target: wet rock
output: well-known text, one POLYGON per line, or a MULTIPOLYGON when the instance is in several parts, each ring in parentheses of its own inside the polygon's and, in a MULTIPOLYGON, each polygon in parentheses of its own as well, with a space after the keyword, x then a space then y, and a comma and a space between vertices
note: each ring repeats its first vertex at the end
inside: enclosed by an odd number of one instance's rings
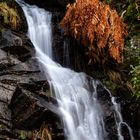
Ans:
POLYGON ((4 29, 3 29, 1 33, 2 34, 1 47, 2 48, 4 46, 22 46, 23 44, 23 40, 18 36, 14 35, 11 31, 12 30, 4 29))
POLYGON ((10 124, 11 118, 11 112, 8 107, 6 103, 2 102, 0 102, 0 122, 4 123, 2 124, 9 126, 7 127, 11 127, 11 122, 10 124))
POLYGON ((8 71, 20 73, 21 72, 26 73, 31 72, 29 73, 34 72, 39 72, 40 71, 40 67, 37 59, 33 57, 30 58, 30 59, 24 62, 18 63, 20 64, 15 65, 8 69, 8 71))
POLYGON ((17 87, 15 91, 12 99, 10 105, 11 110, 12 108, 12 120, 15 128, 22 129, 32 130, 33 129, 39 128, 43 122, 47 122, 51 124, 52 124, 58 120, 56 113, 57 114, 58 114, 58 111, 56 106, 52 104, 51 99, 49 102, 49 97, 47 101, 46 99, 42 97, 37 95, 38 94, 31 93, 30 91, 26 90, 21 87, 17 87), (53 113, 54 111, 55 113, 53 113))
POLYGON ((25 84, 37 82, 46 81, 46 77, 44 73, 39 70, 39 67, 37 61, 34 59, 30 59, 29 61, 23 62, 9 68, 9 69, 1 71, 0 74, 0 82, 3 84, 12 85, 16 86, 18 84, 25 84))
MULTIPOLYGON (((16 138, 13 134, 16 134, 15 129, 24 129, 25 131, 38 129, 44 122, 48 124, 52 127, 53 135, 54 139, 60 139, 64 138, 63 131, 62 123, 58 117, 59 112, 57 109, 57 101, 50 96, 50 92, 49 85, 46 78, 45 74, 40 69, 39 63, 35 57, 34 48, 32 44, 25 34, 26 30, 27 23, 23 22, 25 25, 21 26, 25 28, 19 31, 11 30, 8 28, 3 28, 0 32, 0 93, 1 91, 0 98, 0 139, 8 139, 16 138), (12 110, 12 115, 11 113, 12 110)), ((22 20, 25 19, 22 9, 16 4, 17 9, 22 11, 18 12, 21 13, 22 20)), ((12 0, 6 1, 12 6, 16 5, 12 0)))
POLYGON ((2 101, 0 101, 0 139, 5 139, 9 137, 14 137, 14 136, 11 130, 12 126, 11 121, 11 111, 8 107, 7 103, 6 103, 2 101))
POLYGON ((21 83, 28 83, 38 81, 42 81, 46 80, 46 76, 45 78, 44 76, 41 72, 37 71, 36 72, 28 71, 23 71, 19 72, 11 71, 13 72, 8 72, 4 74, 1 76, 0 75, 0 79, 1 83, 6 84, 10 84, 11 82, 11 85, 15 85, 21 83))
POLYGON ((0 138, 5 139, 9 137, 14 137, 12 131, 14 128, 23 129, 36 129, 41 126, 43 122, 48 122, 52 125, 55 125, 54 127, 56 130, 56 120, 58 120, 57 116, 54 112, 58 113, 56 108, 57 104, 56 100, 51 97, 50 96, 49 86, 44 73, 40 71, 40 67, 38 62, 34 55, 34 50, 33 46, 27 37, 23 34, 12 31, 8 29, 3 29, 1 33, 0 42, 0 93, 1 91, 0 98, 0 126, 2 126, 2 129, 0 129, 0 138), (11 116, 11 110, 12 109, 12 119, 11 116), (11 107, 9 110, 9 105, 11 107), (10 124, 14 124, 13 126, 10 124))
POLYGON ((28 58, 32 56, 32 53, 34 53, 34 50, 32 49, 32 45, 30 41, 29 40, 25 35, 26 34, 19 34, 8 29, 3 29, 1 33, 0 43, 1 45, 0 44, 0 49, 1 49, 8 53, 9 54, 15 55, 20 61, 24 61, 28 59, 28 58))
MULTIPOLYGON (((3 128, 0 130, 0 140, 17 140, 15 136, 9 129, 4 129, 3 128)), ((3 127, 3 126, 2 126, 3 127)))
POLYGON ((138 140, 140 137, 139 133, 140 129, 140 120, 139 122, 140 116, 140 110, 139 112, 140 108, 140 102, 138 99, 137 101, 134 99, 132 99, 128 101, 126 101, 123 99, 122 101, 121 99, 122 110, 123 120, 124 118, 125 122, 127 122, 133 130, 134 138, 135 136, 136 140, 138 140))
POLYGON ((10 85, 6 84, 4 84, 0 83, 0 95, 1 93, 0 97, 0 101, 8 104, 10 103, 14 90, 15 90, 15 86, 10 85))
POLYGON ((111 140, 117 140, 118 138, 117 133, 116 122, 114 116, 114 112, 115 114, 111 100, 111 93, 109 93, 109 92, 100 82, 97 87, 98 99, 100 103, 101 107, 102 108, 104 117, 105 129, 107 133, 107 137, 111 140))
MULTIPOLYGON (((48 122, 52 125, 56 125, 55 123, 58 118, 57 118, 55 113, 51 112, 55 110, 57 104, 56 100, 50 97, 49 86, 44 73, 40 71, 40 67, 38 62, 34 55, 34 49, 32 44, 26 36, 25 34, 12 31, 8 29, 3 29, 1 33, 0 40, 0 93, 1 91, 0 98, 0 139, 11 139, 16 137, 13 134, 13 129, 16 127, 20 129, 36 129, 40 127, 43 122, 48 122), (9 103, 14 104, 12 107, 12 118, 11 115, 11 109, 9 109, 9 103), (17 90, 19 86, 22 88, 21 93, 17 90), (15 104, 14 98, 19 100, 15 104), (18 97, 22 94, 22 98, 18 97), (18 94, 14 95, 18 92, 18 94), (50 104, 54 104, 54 106, 50 104), (18 121, 17 123, 16 118, 18 121)), ((56 126, 53 127, 56 128, 56 126)))
POLYGON ((10 67, 11 66, 15 65, 19 63, 20 63, 20 61, 14 57, 14 56, 7 53, 0 49, 0 70, 2 70, 10 67))

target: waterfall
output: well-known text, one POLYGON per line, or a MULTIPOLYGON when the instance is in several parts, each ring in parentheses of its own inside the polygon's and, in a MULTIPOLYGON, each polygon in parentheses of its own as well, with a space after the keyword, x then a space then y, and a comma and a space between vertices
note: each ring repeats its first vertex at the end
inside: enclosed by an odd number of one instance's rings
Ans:
POLYGON ((123 136, 122 135, 121 129, 121 125, 125 125, 127 128, 129 132, 130 138, 132 140, 134 140, 132 129, 130 127, 125 121, 124 123, 121 113, 120 106, 116 101, 115 97, 112 96, 109 90, 105 87, 104 88, 106 89, 110 96, 112 104, 113 104, 114 110, 115 111, 114 115, 117 128, 118 136, 118 140, 124 140, 123 136))
MULTIPOLYGON (((100 104, 97 98, 97 93, 96 89, 97 89, 98 82, 84 73, 78 73, 70 69, 62 67, 57 63, 52 60, 53 57, 52 52, 52 43, 51 20, 51 13, 44 10, 35 6, 31 6, 25 3, 21 0, 17 0, 17 1, 23 9, 27 20, 28 26, 28 36, 32 42, 35 47, 36 52, 36 56, 38 59, 44 72, 45 72, 47 80, 49 81, 52 91, 52 95, 57 99, 58 105, 58 110, 59 110, 64 124, 64 128, 65 134, 67 140, 108 140, 106 131, 105 130, 104 117, 102 109, 100 104)), ((119 140, 124 140, 120 130, 118 127, 118 135, 119 140)), ((116 103, 113 99, 112 103, 114 104, 116 103)), ((118 120, 121 121, 123 120, 118 120)))

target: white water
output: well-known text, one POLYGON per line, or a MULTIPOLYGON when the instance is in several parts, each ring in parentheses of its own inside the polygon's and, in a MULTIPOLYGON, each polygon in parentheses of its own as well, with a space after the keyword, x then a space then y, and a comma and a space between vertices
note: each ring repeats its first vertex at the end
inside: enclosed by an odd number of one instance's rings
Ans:
POLYGON ((116 123, 118 135, 118 140, 124 140, 124 137, 122 135, 121 125, 125 125, 127 128, 129 132, 130 138, 132 140, 134 140, 132 129, 130 127, 126 122, 124 122, 121 114, 121 110, 120 106, 116 101, 115 97, 112 96, 109 90, 105 87, 104 87, 108 92, 110 95, 111 101, 113 105, 115 113, 114 111, 114 115, 116 123))
MULTIPOLYGON (((18 0, 24 11, 28 24, 28 35, 35 47, 36 51, 36 55, 38 59, 41 63, 41 65, 44 71, 52 89, 52 95, 56 97, 59 105, 60 114, 64 124, 66 139, 69 140, 107 140, 106 133, 104 128, 103 115, 102 110, 98 101, 96 97, 97 96, 96 87, 98 83, 83 73, 77 73, 69 69, 64 68, 59 65, 52 60, 52 49, 51 51, 52 44, 51 21, 51 13, 48 12, 35 6, 31 6, 25 3, 20 0, 18 0)), ((120 122, 123 122, 120 116, 121 115, 118 109, 114 109, 116 110, 119 116, 119 122, 116 123, 118 132, 118 140, 124 140, 120 130, 120 122)), ((112 102, 116 108, 117 106, 115 100, 112 100, 112 102)))

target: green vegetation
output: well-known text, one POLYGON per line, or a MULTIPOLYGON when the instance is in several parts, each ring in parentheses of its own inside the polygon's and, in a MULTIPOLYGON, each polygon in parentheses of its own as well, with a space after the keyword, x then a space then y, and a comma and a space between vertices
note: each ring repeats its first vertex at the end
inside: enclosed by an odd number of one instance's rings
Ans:
POLYGON ((125 62, 124 62, 126 66, 130 72, 129 71, 130 77, 130 81, 132 85, 133 91, 133 95, 135 98, 140 100, 140 1, 138 0, 129 0, 128 7, 127 5, 126 11, 124 15, 124 18, 128 25, 128 30, 129 32, 126 44, 127 50, 125 56, 125 62))
POLYGON ((135 35, 138 35, 140 32, 138 32, 138 30, 140 31, 140 1, 138 0, 133 0, 132 2, 132 0, 128 3, 128 7, 127 5, 124 15, 124 19, 128 24, 129 36, 130 38, 135 35))
POLYGON ((137 99, 140 99, 140 65, 134 67, 131 65, 132 70, 131 70, 130 74, 131 72, 132 76, 131 81, 133 86, 134 92, 133 96, 134 95, 137 99))
POLYGON ((129 89, 127 94, 131 95, 131 99, 132 98, 136 100, 140 100, 140 0, 126 0, 122 1, 112 0, 101 0, 104 2, 110 5, 111 5, 111 7, 115 8, 119 14, 123 19, 125 23, 127 23, 128 34, 125 40, 126 41, 125 45, 124 58, 124 63, 119 66, 112 69, 115 69, 114 72, 111 70, 109 68, 107 72, 108 78, 105 78, 102 80, 104 84, 108 87, 110 87, 111 90, 115 92, 115 91, 119 85, 120 86, 123 88, 127 88, 126 87, 129 89), (119 75, 118 73, 119 71, 119 75))
POLYGON ((136 99, 140 99, 140 37, 139 39, 140 35, 135 35, 137 36, 132 36, 130 40, 127 43, 127 49, 125 55, 125 63, 124 61, 125 69, 127 69, 129 71, 129 75, 130 79, 129 80, 132 85, 133 91, 132 89, 133 95, 136 99))
POLYGON ((18 133, 18 139, 21 140, 26 140, 29 135, 28 133, 30 133, 25 131, 21 131, 19 132, 18 133))
POLYGON ((7 3, 5 2, 0 2, 0 18, 1 24, 11 26, 9 27, 15 28, 19 25, 20 21, 20 18, 18 14, 16 9, 9 7, 7 3))

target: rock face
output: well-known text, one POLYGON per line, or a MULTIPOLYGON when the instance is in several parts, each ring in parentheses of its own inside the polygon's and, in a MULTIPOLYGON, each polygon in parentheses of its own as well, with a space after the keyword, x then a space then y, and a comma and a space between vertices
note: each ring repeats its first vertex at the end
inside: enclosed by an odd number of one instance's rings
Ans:
MULTIPOLYGON (((57 116, 58 112, 56 108, 57 104, 56 100, 50 97, 49 86, 44 74, 40 69, 37 59, 35 57, 34 48, 32 44, 25 34, 27 30, 27 26, 26 21, 21 8, 19 8, 22 18, 24 25, 20 25, 24 28, 20 32, 16 30, 11 30, 3 26, 2 30, 0 30, 0 93, 1 91, 0 98, 0 139, 17 138, 15 135, 16 134, 15 129, 21 130, 29 130, 31 131, 35 129, 39 129, 42 123, 47 123, 51 127, 53 135, 53 139, 64 139, 63 132, 63 128, 61 122, 57 116)), ((57 40, 59 44, 63 43, 61 32, 59 26, 59 22, 63 15, 62 9, 61 8, 58 10, 53 12, 53 31, 56 35, 53 42, 54 49, 58 54, 62 48, 57 49, 57 40)), ((57 1, 61 6, 59 7, 64 7, 66 5, 66 1, 57 1)), ((7 1, 14 5, 16 4, 11 2, 13 1, 7 1)), ((19 6, 16 3, 17 8, 19 6)), ((56 59, 60 56, 59 55, 56 59)), ((55 6, 58 7, 58 5, 55 6)))
MULTIPOLYGON (((18 48, 22 48, 22 46, 25 50, 25 45, 23 45, 22 39, 18 36, 14 35, 11 31, 7 29, 8 30, 3 29, 1 33, 0 44, 0 93, 1 91, 0 98, 0 125, 2 125, 0 132, 0 137, 2 137, 4 138, 8 136, 11 137, 13 136, 12 132, 10 131, 12 127, 11 120, 11 111, 8 107, 15 89, 18 83, 18 82, 16 79, 16 74, 14 77, 12 70, 9 69, 21 63, 22 63, 18 57, 18 52, 16 57, 16 55, 13 55, 14 51, 13 49, 16 47, 18 48)), ((25 58, 25 56, 23 56, 19 55, 19 58, 25 58)), ((31 53, 29 50, 28 53, 31 53)), ((21 50, 22 52, 22 49, 21 50)))
POLYGON ((19 34, 15 35, 17 34, 13 32, 13 34, 10 30, 4 29, 3 29, 1 34, 2 36, 1 40, 0 41, 1 44, 0 49, 1 49, 7 53, 8 54, 14 55, 15 56, 16 54, 16 58, 20 60, 20 61, 24 61, 29 58, 32 54, 33 49, 31 48, 31 44, 25 35, 21 34, 17 35, 19 34))
POLYGON ((17 87, 15 91, 10 104, 10 108, 12 109, 12 116, 13 124, 14 124, 16 128, 28 130, 33 130, 41 127, 42 122, 46 122, 51 124, 55 124, 57 117, 54 112, 58 113, 55 105, 51 104, 56 101, 50 97, 45 96, 50 93, 49 92, 49 90, 47 94, 47 92, 42 92, 41 94, 41 90, 39 93, 30 92, 30 91, 23 88, 25 86, 20 86, 22 87, 17 87))
POLYGON ((56 122, 60 123, 58 118, 56 114, 58 113, 56 108, 57 104, 55 99, 51 98, 50 95, 49 86, 44 74, 40 69, 37 59, 35 58, 33 45, 31 43, 27 38, 25 34, 14 32, 8 29, 4 29, 1 31, 0 44, 0 100, 0 138, 2 139, 11 138, 15 138, 13 131, 15 129, 33 130, 39 128, 43 122, 47 122, 49 124, 57 130, 56 122), (57 113, 52 113, 52 111, 57 113))

